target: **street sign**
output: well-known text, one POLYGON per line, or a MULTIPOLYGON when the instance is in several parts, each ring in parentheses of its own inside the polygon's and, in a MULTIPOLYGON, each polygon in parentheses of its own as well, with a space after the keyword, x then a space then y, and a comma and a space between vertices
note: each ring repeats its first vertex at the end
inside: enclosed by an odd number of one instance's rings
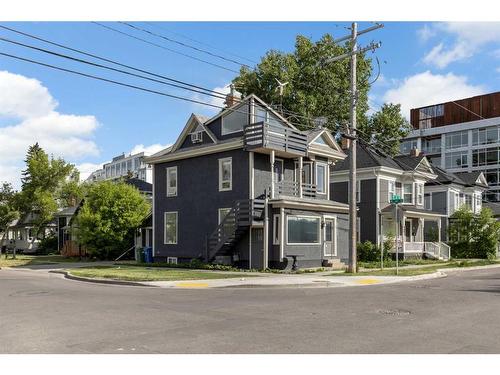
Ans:
POLYGON ((390 201, 391 204, 395 204, 402 203, 403 201, 403 199, 398 195, 393 195, 390 201))

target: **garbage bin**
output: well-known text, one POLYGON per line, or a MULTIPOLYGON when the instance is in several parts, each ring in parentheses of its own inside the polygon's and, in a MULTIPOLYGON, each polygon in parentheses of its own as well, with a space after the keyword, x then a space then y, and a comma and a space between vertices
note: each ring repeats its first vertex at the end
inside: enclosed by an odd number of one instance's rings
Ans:
POLYGON ((136 262, 143 263, 144 263, 144 252, 143 248, 139 247, 135 249, 135 258, 136 262))
POLYGON ((153 263, 152 247, 145 247, 144 250, 144 259, 145 263, 153 263))

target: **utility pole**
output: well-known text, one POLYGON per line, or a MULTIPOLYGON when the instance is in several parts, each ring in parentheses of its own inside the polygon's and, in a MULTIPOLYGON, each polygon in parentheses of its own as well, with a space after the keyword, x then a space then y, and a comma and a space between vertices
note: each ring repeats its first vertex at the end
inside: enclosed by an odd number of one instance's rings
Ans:
POLYGON ((364 30, 358 32, 357 27, 357 23, 353 22, 351 26, 351 34, 333 41, 337 43, 348 40, 351 40, 351 52, 328 59, 324 62, 327 63, 350 57, 350 66, 351 70, 350 85, 351 94, 350 117, 350 127, 347 137, 350 141, 349 150, 350 163, 349 168, 349 190, 348 194, 349 198, 349 257, 348 272, 353 273, 357 273, 357 201, 356 197, 357 187, 356 162, 356 158, 357 136, 356 132, 357 122, 357 102, 358 98, 357 83, 357 54, 370 50, 374 51, 375 49, 380 47, 380 43, 371 43, 367 46, 358 50, 357 45, 357 37, 362 34, 381 28, 383 24, 377 24, 364 30))

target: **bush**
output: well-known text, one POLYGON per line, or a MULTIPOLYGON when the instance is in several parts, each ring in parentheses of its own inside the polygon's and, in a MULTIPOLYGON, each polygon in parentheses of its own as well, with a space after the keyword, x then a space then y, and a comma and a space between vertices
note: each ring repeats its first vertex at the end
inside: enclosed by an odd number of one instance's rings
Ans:
POLYGON ((47 255, 51 253, 56 253, 58 250, 58 240, 56 235, 51 235, 53 236, 46 237, 40 240, 40 241, 37 248, 37 254, 43 255, 47 255))
POLYGON ((378 246, 369 241, 365 241, 365 242, 357 244, 357 257, 358 261, 369 262, 377 261, 380 260, 380 250, 378 246))

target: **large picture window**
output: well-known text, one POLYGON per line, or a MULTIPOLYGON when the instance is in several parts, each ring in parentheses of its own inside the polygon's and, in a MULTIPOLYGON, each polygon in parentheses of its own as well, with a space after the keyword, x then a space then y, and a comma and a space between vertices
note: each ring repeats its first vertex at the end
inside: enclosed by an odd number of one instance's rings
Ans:
POLYGON ((238 107, 231 111, 227 114, 222 117, 222 125, 221 134, 224 135, 243 131, 244 126, 248 125, 248 106, 245 104, 238 107))
POLYGON ((320 244, 320 217, 292 216, 287 216, 287 244, 320 244))
POLYGON ((178 240, 178 212, 165 212, 164 221, 165 225, 164 232, 164 244, 177 244, 178 240))
POLYGON ((166 172, 167 179, 166 184, 167 182, 167 197, 177 196, 177 167, 171 167, 167 168, 167 174, 166 172))
POLYGON ((227 191, 232 190, 232 158, 226 158, 222 159, 219 159, 219 191, 227 191))

